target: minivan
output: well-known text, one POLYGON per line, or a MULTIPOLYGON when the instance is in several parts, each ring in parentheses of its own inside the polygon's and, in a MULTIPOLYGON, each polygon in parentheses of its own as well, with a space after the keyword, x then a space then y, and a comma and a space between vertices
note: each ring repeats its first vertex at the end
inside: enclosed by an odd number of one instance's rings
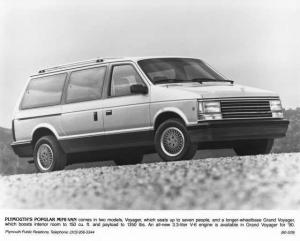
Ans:
POLYGON ((141 163, 144 154, 157 152, 164 161, 191 160, 198 149, 233 148, 238 155, 249 155, 266 154, 271 151, 274 139, 285 136, 289 122, 283 115, 283 110, 279 96, 275 92, 240 85, 227 79, 202 60, 188 57, 133 57, 131 58, 99 58, 43 69, 30 77, 16 107, 12 123, 13 141, 12 148, 19 157, 32 157, 38 171, 45 172, 60 170, 69 164, 80 161, 113 160, 119 165, 141 163))

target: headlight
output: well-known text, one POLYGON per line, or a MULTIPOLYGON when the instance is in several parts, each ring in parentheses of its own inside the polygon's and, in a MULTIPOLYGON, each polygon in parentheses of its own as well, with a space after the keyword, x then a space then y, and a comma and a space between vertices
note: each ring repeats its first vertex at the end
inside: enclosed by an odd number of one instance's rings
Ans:
POLYGON ((220 103, 221 102, 217 102, 213 101, 215 102, 203 102, 203 112, 206 113, 219 113, 221 112, 220 103))
POLYGON ((283 117, 283 112, 272 112, 272 117, 277 118, 283 118, 284 116, 283 117))
POLYGON ((221 111, 220 102, 216 101, 206 101, 202 102, 199 102, 198 109, 199 112, 198 115, 199 120, 218 120, 222 119, 222 116, 221 111))
POLYGON ((275 112, 278 111, 282 111, 282 107, 281 102, 280 100, 271 100, 270 103, 270 108, 272 112, 275 111, 275 112))

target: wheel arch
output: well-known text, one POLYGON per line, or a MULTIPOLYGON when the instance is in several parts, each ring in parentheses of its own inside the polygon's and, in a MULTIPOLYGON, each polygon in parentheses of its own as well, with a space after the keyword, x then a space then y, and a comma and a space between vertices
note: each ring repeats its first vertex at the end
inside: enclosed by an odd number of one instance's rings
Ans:
POLYGON ((33 130, 31 135, 32 137, 32 144, 34 145, 39 138, 43 136, 50 135, 54 136, 57 140, 58 139, 58 135, 53 126, 52 126, 48 124, 42 124, 44 125, 39 125, 33 130))
POLYGON ((160 124, 164 122, 165 120, 173 118, 177 118, 181 120, 185 125, 188 125, 188 121, 183 112, 180 110, 176 108, 168 108, 163 110, 162 110, 157 113, 154 118, 153 121, 154 130, 156 130, 160 124))

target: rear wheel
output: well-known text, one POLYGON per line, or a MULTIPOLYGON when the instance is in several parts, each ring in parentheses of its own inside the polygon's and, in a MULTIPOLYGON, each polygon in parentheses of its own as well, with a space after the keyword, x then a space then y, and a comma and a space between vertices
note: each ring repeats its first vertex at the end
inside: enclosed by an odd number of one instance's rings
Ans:
POLYGON ((237 154, 238 155, 242 156, 245 155, 251 155, 266 154, 270 153, 271 150, 273 145, 274 140, 272 139, 260 139, 258 140, 251 140, 243 141, 245 140, 239 141, 238 141, 235 143, 233 148, 237 154))
POLYGON ((162 159, 166 161, 175 161, 185 159, 191 159, 194 155, 197 149, 197 147, 192 143, 188 132, 184 124, 178 119, 173 119, 167 120, 161 124, 157 129, 155 133, 155 148, 157 152, 162 159))
POLYGON ((34 162, 36 167, 39 172, 48 172, 65 169, 64 168, 67 160, 66 155, 63 151, 59 144, 54 136, 44 136, 39 139, 36 143, 34 149, 33 158, 34 156, 34 162))

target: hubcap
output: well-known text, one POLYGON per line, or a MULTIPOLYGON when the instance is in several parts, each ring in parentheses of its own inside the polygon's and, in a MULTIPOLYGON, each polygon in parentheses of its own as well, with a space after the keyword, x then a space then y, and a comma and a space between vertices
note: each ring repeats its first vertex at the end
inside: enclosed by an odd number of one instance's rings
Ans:
POLYGON ((165 154, 166 154, 169 156, 175 156, 179 155, 182 151, 183 150, 185 141, 184 136, 181 130, 175 127, 170 127, 165 130, 164 131, 161 136, 161 142, 160 140, 161 147, 165 154))
POLYGON ((40 168, 45 171, 49 170, 52 165, 53 161, 53 152, 51 148, 48 144, 42 144, 39 148, 37 152, 37 161, 40 168))

